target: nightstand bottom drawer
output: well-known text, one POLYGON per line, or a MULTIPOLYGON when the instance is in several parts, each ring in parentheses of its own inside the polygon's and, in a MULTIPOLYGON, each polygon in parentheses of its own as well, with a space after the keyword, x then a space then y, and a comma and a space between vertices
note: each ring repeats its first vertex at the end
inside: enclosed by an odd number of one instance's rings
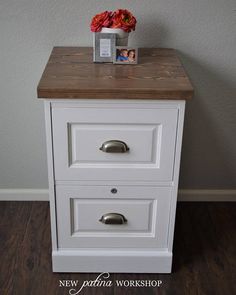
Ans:
POLYGON ((119 186, 115 187, 103 186, 58 186, 56 190, 57 218, 58 244, 59 248, 131 248, 166 248, 167 244, 169 213, 170 208, 171 188, 165 188, 138 186, 119 186))

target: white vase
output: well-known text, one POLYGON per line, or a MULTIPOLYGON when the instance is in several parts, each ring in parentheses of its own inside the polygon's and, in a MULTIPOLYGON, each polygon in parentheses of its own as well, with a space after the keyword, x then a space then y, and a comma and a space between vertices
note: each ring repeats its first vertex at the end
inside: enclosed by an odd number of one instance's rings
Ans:
POLYGON ((116 38, 116 46, 128 46, 128 41, 129 33, 124 31, 124 30, 117 28, 109 28, 103 27, 101 31, 101 33, 115 33, 117 35, 116 38))

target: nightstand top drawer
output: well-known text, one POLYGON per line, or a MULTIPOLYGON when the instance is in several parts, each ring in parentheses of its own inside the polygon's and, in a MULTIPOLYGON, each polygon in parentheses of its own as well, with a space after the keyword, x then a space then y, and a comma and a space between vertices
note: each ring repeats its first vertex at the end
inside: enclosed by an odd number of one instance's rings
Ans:
POLYGON ((193 89, 191 84, 177 55, 175 50, 171 49, 143 48, 139 49, 139 64, 135 65, 128 65, 98 64, 92 62, 92 48, 74 47, 55 47, 52 52, 44 72, 38 86, 38 98, 76 98, 119 99, 188 99, 192 97, 193 89))
POLYGON ((173 171, 178 114, 178 108, 140 108, 137 106, 131 109, 124 107, 101 106, 98 108, 80 107, 76 108, 62 107, 54 107, 52 111, 55 178, 57 180, 107 180, 156 181, 171 181, 173 176, 173 171))

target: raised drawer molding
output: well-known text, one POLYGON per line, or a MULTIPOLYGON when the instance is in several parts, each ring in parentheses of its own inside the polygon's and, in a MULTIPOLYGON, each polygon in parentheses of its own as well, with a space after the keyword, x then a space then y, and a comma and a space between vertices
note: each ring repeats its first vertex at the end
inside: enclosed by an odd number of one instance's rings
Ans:
POLYGON ((174 49, 140 49, 139 65, 96 64, 92 62, 92 49, 80 47, 54 47, 38 86, 38 97, 44 99, 46 128, 52 240, 52 263, 54 272, 116 272, 149 273, 170 273, 172 268, 172 252, 182 136, 184 116, 185 101, 192 97, 193 89, 174 49))

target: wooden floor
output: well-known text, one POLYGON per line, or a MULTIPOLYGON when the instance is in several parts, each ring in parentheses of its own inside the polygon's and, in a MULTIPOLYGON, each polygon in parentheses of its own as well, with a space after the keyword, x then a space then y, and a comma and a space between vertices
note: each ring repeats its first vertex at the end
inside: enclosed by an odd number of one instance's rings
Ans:
MULTIPOLYGON (((202 295, 231 295, 236 294, 236 203, 178 203, 174 246, 174 252, 173 273, 165 275, 151 274, 111 274, 109 280, 113 280, 113 287, 86 287, 78 294, 93 295, 97 294, 110 295, 164 294, 171 295, 197 294, 202 295), (116 280, 162 280, 162 285, 158 288, 147 287, 143 288, 133 287, 115 287, 116 280)), ((59 280, 78 280, 80 285, 86 280, 94 280, 98 274, 59 274, 51 272, 51 251, 49 209, 48 202, 0 202, 0 295, 46 295, 69 294, 69 288, 59 286, 59 280)))

